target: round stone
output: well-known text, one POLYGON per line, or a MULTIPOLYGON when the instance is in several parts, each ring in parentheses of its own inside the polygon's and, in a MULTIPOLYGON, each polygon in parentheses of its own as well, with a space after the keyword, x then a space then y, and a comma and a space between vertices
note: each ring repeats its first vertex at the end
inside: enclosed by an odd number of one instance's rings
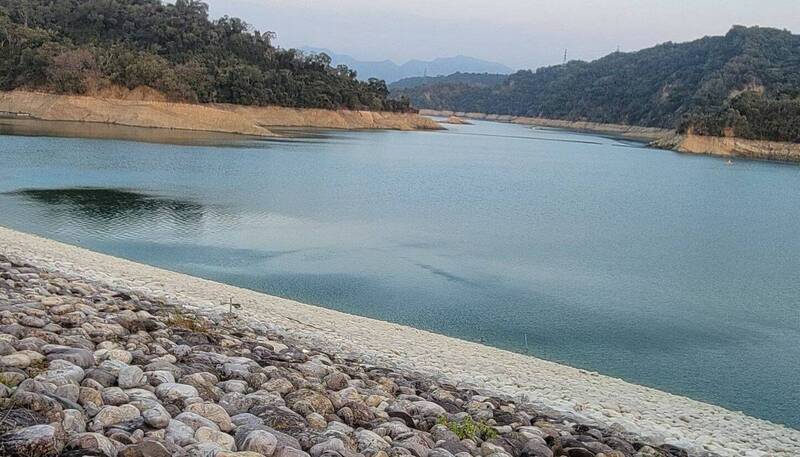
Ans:
POLYGON ((126 389, 135 388, 147 384, 147 379, 142 369, 136 366, 126 366, 119 371, 118 382, 119 387, 126 389))
POLYGON ((242 443, 241 450, 255 452, 269 456, 273 454, 277 447, 277 438, 272 434, 263 430, 254 430, 247 435, 242 443))

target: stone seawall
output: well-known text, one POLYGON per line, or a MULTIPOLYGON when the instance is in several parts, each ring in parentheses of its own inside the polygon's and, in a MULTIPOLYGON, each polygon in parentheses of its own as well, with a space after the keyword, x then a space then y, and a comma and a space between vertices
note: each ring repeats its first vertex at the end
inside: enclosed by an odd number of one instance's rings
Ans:
MULTIPOLYGON (((0 227, 0 254, 10 262, 104 289, 106 293, 123 299, 125 306, 143 302, 160 304, 132 310, 164 315, 160 308, 183 309, 181 313, 170 312, 162 319, 174 319, 192 329, 194 320, 184 322, 183 313, 219 316, 229 309, 223 304, 230 300, 243 306, 236 312, 240 320, 267 333, 269 329, 281 329, 282 343, 323 352, 314 361, 327 367, 329 358, 340 358, 404 373, 420 373, 421 379, 435 379, 451 391, 449 395, 461 398, 461 402, 453 401, 459 409, 448 412, 468 411, 480 419, 482 409, 501 408, 485 419, 495 418, 499 411, 515 412, 520 410, 487 401, 494 406, 483 404, 480 394, 518 400, 518 404, 529 404, 551 423, 585 425, 570 432, 579 435, 591 428, 603 431, 594 440, 606 446, 617 441, 600 439, 618 435, 634 445, 630 449, 621 444, 612 453, 600 445, 590 454, 575 451, 565 455, 646 456, 684 455, 675 449, 685 448, 693 455, 712 453, 724 456, 800 456, 800 432, 724 409, 605 376, 485 346, 390 323, 345 314, 140 264, 10 230, 0 227), (667 445, 660 450, 649 447, 642 448, 644 444, 667 445), (463 393, 470 388, 473 397, 463 393)), ((346 449, 339 449, 339 441, 327 444, 344 457, 360 452, 368 457, 377 457, 358 450, 357 439, 348 429, 332 432, 340 421, 353 421, 363 407, 357 403, 334 418, 325 406, 322 416, 327 439, 342 434, 346 449)), ((311 394, 318 389, 313 382, 303 397, 290 400, 289 392, 307 384, 290 377, 291 388, 279 380, 288 390, 278 403, 301 415, 303 427, 314 422, 321 428, 323 423, 313 412, 320 413, 315 405, 318 400, 323 406, 329 403, 311 394)), ((413 402, 437 400, 433 392, 404 390, 403 406, 393 417, 416 427, 441 411, 435 407, 414 409, 413 402)), ((91 344, 96 361, 110 356, 108 352, 119 348, 133 353, 136 361, 152 363, 152 359, 174 362, 166 341, 159 344, 167 353, 149 346, 150 354, 133 351, 138 345, 129 345, 91 344)), ((38 289, 45 297, 50 289, 45 284, 25 288, 24 303, 47 301, 44 305, 33 305, 29 315, 41 319, 56 313, 52 310, 42 311, 46 303, 62 303, 63 298, 52 299, 35 295, 38 289)), ((216 366, 217 378, 227 376, 221 370, 245 370, 272 373, 273 369, 258 367, 232 354, 230 360, 223 357, 203 362, 216 366)), ((517 418, 510 421, 511 431, 496 421, 489 424, 499 426, 503 433, 519 433, 528 438, 559 452, 557 446, 570 447, 552 440, 541 443, 525 433, 553 437, 550 432, 519 427, 536 427, 534 417, 530 425, 520 423, 517 418)), ((466 449, 467 454, 475 456, 516 457, 551 456, 546 452, 524 454, 513 446, 502 451, 476 440, 477 449, 466 449)), ((422 447, 410 452, 415 457, 431 457, 437 442, 429 426, 422 426, 421 436, 401 435, 422 447)), ((245 358, 257 350, 251 345, 242 350, 242 335, 232 332, 214 339, 215 343, 245 358)), ((117 327, 91 321, 88 328, 76 321, 66 333, 80 338, 69 342, 71 346, 78 345, 83 331, 113 332, 117 327)), ((236 377, 216 380, 224 386, 208 381, 223 391, 245 389, 244 395, 251 395, 257 386, 240 386, 236 377)), ((193 390, 177 386, 174 396, 155 386, 157 397, 186 400, 196 397, 193 390)), ((323 443, 317 436, 309 446, 300 446, 314 457, 320 457, 325 449, 311 447, 323 443)), ((361 412, 371 418, 388 407, 376 397, 369 412, 361 412)), ((330 373, 330 369, 311 366, 307 376, 324 378, 330 373)), ((185 412, 195 400, 188 404, 174 405, 166 411, 174 417, 185 412)), ((363 396, 368 395, 368 386, 357 383, 352 386, 363 396)), ((228 444, 226 438, 204 431, 202 437, 214 436, 228 444)), ((197 420, 193 436, 196 442, 201 421, 197 420)), ((104 429, 95 417, 90 428, 104 429)), ((88 316, 92 315, 92 308, 84 308, 79 310, 88 316)), ((171 371, 154 366, 143 371, 171 371)), ((298 421, 297 417, 281 409, 292 421, 298 421)), ((153 324, 152 331, 164 330, 164 326, 153 324)), ((23 332, 21 320, 13 332, 23 332)), ((390 457, 405 453, 387 450, 390 457)), ((9 325, 9 314, 4 314, 4 324, 9 325)), ((113 371, 118 367, 113 361, 108 368, 113 371)), ((378 446, 394 445, 391 441, 385 441, 378 446)), ((562 430, 554 432, 556 436, 569 432, 562 430)), ((385 428, 377 433, 393 433, 385 428)), ((441 452, 435 457, 451 457, 441 452)), ((336 406, 336 411, 343 409, 343 403, 336 406)), ((124 413, 115 409, 107 414, 124 413)), ((150 333, 161 338, 169 335, 150 333)), ((452 419, 464 419, 463 414, 452 419)), ((198 383, 207 381, 191 378, 198 383)), ((570 441, 572 448, 578 443, 570 441)))

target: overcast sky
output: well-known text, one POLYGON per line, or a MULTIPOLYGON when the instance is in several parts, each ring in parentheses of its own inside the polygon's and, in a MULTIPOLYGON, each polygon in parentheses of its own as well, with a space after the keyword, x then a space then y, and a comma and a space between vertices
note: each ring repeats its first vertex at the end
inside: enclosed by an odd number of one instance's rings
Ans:
POLYGON ((284 47, 323 47, 364 60, 392 59, 400 63, 413 58, 426 59, 462 54, 500 62, 515 68, 531 68, 561 62, 566 47, 570 58, 589 60, 617 50, 630 51, 667 41, 684 41, 708 35, 724 34, 733 24, 769 26, 800 32, 800 0, 208 0, 212 16, 228 15, 241 17, 261 31, 268 30, 278 33, 278 44, 284 47))

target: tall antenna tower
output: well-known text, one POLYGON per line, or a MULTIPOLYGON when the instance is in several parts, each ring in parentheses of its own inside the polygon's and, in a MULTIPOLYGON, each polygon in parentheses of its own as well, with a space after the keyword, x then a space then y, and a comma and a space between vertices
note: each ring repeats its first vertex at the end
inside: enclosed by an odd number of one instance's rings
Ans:
POLYGON ((563 62, 563 64, 566 64, 567 62, 568 53, 568 49, 565 48, 563 62))

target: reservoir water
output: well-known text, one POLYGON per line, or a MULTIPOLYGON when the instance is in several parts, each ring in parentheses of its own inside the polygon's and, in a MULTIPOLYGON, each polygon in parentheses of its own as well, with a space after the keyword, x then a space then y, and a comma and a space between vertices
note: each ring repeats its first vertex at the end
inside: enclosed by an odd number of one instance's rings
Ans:
POLYGON ((731 165, 718 158, 681 155, 603 137, 495 123, 455 126, 446 132, 308 132, 280 142, 182 133, 169 144, 144 143, 149 131, 135 131, 121 140, 72 138, 65 126, 45 131, 26 123, 3 121, 0 132, 0 225, 146 263, 351 313, 397 322, 593 370, 799 428, 800 414, 800 166, 740 160, 731 165))

